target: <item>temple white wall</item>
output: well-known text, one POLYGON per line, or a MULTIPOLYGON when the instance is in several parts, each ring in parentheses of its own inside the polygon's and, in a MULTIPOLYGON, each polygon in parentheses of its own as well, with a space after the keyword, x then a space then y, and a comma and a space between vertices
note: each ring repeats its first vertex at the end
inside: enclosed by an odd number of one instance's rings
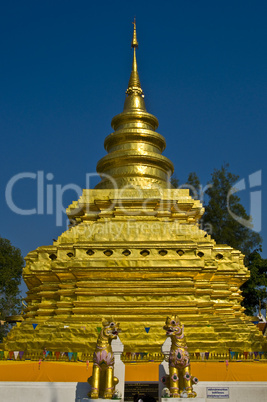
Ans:
MULTIPOLYGON (((4 402, 83 402, 88 401, 87 394, 89 385, 87 383, 67 382, 0 382, 0 401, 4 402)), ((267 381, 265 382, 200 382, 193 388, 197 391, 198 398, 206 402, 214 402, 218 401, 223 402, 260 402, 267 401, 267 381), (207 397, 207 388, 229 388, 229 398, 227 397, 221 398, 207 397)), ((184 400, 185 398, 180 399, 184 400)))

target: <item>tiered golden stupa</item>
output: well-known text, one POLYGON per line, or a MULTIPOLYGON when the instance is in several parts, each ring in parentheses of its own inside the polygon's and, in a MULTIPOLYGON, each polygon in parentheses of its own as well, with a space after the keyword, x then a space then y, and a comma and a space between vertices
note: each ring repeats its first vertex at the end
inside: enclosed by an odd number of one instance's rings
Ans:
POLYGON ((262 350, 263 336, 244 314, 240 303, 242 299, 240 286, 250 277, 241 253, 226 245, 218 245, 199 226, 199 220, 204 212, 201 203, 191 198, 187 189, 170 189, 169 178, 173 171, 173 165, 162 153, 165 147, 165 138, 155 131, 158 125, 157 117, 147 112, 137 70, 136 51, 138 45, 134 23, 133 48, 133 63, 123 112, 114 117, 111 124, 115 131, 105 139, 105 149, 109 153, 98 162, 97 170, 103 180, 93 190, 85 189, 79 200, 72 203, 66 211, 73 225, 50 246, 42 246, 27 255, 23 276, 29 290, 26 300, 28 305, 23 314, 23 322, 11 330, 4 342, 5 350, 38 352, 44 348, 51 351, 93 352, 102 318, 112 317, 120 324, 123 332, 119 335, 127 352, 159 352, 165 337, 163 326, 167 315, 178 315, 184 324, 189 352, 228 352, 229 348, 237 352, 262 350))

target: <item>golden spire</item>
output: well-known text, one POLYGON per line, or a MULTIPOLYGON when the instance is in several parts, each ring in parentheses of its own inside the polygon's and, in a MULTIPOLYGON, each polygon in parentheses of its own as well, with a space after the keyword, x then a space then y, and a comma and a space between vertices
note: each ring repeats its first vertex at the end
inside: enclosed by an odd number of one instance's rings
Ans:
POLYGON ((133 39, 131 44, 134 53, 133 58, 132 69, 125 100, 123 112, 115 116, 112 120, 111 125, 115 132, 106 137, 104 145, 108 153, 97 163, 97 171, 103 179, 95 188, 114 188, 114 181, 119 188, 127 186, 140 187, 144 189, 155 188, 166 188, 168 185, 169 178, 173 172, 173 166, 170 160, 161 154, 165 148, 165 138, 155 131, 158 126, 158 121, 156 117, 146 111, 143 92, 141 88, 137 67, 136 56, 136 50, 138 46, 136 31, 136 23, 134 19, 133 39))
POLYGON ((136 19, 134 16, 134 20, 133 24, 134 26, 133 37, 131 47, 134 48, 138 48, 138 44, 136 32, 136 19))
POLYGON ((134 23, 133 21, 134 28, 133 33, 133 37, 131 45, 132 49, 133 47, 134 54, 133 52, 133 57, 132 70, 128 85, 128 90, 127 88, 126 94, 130 95, 131 93, 136 92, 140 94, 143 94, 137 69, 136 52, 137 47, 138 49, 138 44, 136 30, 136 20, 134 17, 134 23))

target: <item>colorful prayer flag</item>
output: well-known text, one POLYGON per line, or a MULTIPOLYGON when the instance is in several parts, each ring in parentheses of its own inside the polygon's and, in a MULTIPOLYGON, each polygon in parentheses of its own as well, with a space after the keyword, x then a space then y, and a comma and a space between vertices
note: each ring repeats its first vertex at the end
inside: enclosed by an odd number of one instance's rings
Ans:
POLYGON ((19 351, 14 351, 14 355, 15 359, 16 360, 19 354, 19 351))
POLYGON ((68 357, 70 362, 71 361, 73 354, 73 352, 68 352, 68 357))
POLYGON ((230 355, 232 359, 234 358, 235 354, 235 352, 234 351, 230 351, 230 355))

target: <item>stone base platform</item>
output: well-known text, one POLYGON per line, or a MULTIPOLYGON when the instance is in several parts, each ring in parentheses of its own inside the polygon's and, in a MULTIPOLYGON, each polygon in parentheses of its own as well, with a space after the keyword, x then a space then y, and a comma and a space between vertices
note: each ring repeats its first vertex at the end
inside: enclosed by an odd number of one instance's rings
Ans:
MULTIPOLYGON (((88 387, 88 383, 66 382, 0 382, 0 401, 17 402, 85 402, 92 401, 96 402, 96 400, 90 400, 87 395, 88 387)), ((171 402, 180 401, 185 402, 185 400, 196 402, 223 402, 223 400, 230 402, 260 402, 267 401, 267 382, 232 382, 200 382, 193 387, 197 394, 197 398, 162 398, 160 402, 171 402), (216 393, 220 397, 216 398, 216 393)), ((101 400, 107 402, 111 400, 101 400)), ((116 400, 111 401, 116 402, 116 400)))
POLYGON ((187 401, 198 402, 206 402, 206 399, 204 398, 194 397, 196 398, 161 398, 161 402, 186 402, 185 399, 189 400, 187 401))
POLYGON ((76 399, 76 401, 74 402, 119 402, 122 400, 118 399, 104 399, 100 398, 96 399, 87 398, 83 398, 81 399, 76 399))

